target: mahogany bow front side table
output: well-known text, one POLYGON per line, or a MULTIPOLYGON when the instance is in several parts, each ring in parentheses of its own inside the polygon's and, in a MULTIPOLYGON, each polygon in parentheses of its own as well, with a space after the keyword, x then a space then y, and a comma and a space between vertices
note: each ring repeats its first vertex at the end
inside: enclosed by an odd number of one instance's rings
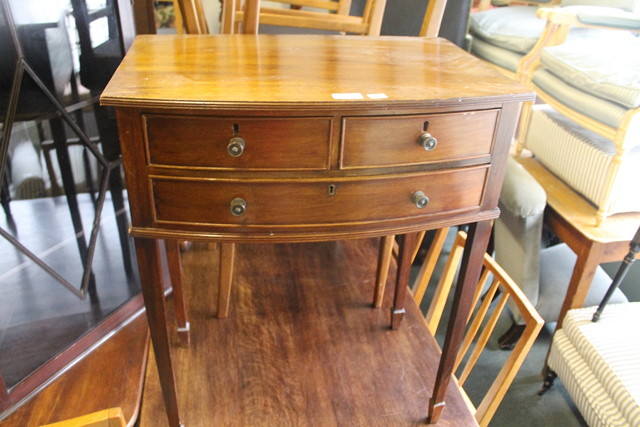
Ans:
MULTIPOLYGON (((445 394, 488 239, 491 220, 498 216, 497 202, 505 164, 522 102, 533 100, 533 94, 445 40, 402 37, 375 37, 277 35, 139 36, 101 97, 103 105, 116 106, 141 282, 169 423, 176 427, 180 422, 165 313, 157 239, 205 240, 223 243, 321 241, 410 234, 424 230, 470 223, 470 236, 429 409, 430 422, 436 422, 443 408, 445 394)), ((401 325, 410 261, 408 251, 401 251, 392 317, 394 329, 401 325)))

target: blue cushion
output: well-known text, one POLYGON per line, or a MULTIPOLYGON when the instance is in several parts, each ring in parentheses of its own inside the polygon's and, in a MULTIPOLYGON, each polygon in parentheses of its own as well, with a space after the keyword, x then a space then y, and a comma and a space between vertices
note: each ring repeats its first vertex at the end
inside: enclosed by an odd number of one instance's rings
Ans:
POLYGON ((523 58, 523 54, 504 49, 487 42, 479 38, 474 38, 471 44, 470 49, 471 53, 478 57, 515 73, 517 69, 519 62, 523 58))
POLYGON ((525 53, 531 49, 541 35, 545 25, 545 21, 536 17, 537 6, 512 6, 510 7, 504 7, 471 14, 470 21, 470 30, 471 34, 495 45, 514 52, 525 53))
POLYGON ((605 26, 633 30, 640 30, 640 14, 619 9, 606 7, 580 7, 576 15, 579 21, 584 24, 605 26))
POLYGON ((640 11, 640 0, 562 0, 561 3, 562 6, 604 6, 621 9, 627 11, 640 11))
POLYGON ((541 58, 541 63, 545 68, 568 84, 593 95, 619 104, 627 108, 636 108, 640 106, 640 39, 634 38, 624 43, 613 44, 604 42, 600 43, 591 43, 583 42, 569 43, 544 49, 541 58))

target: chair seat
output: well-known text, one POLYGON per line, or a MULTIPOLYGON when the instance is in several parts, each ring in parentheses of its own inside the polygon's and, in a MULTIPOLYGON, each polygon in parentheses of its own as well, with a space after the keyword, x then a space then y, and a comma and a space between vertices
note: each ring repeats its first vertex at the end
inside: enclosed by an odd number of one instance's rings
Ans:
POLYGON ((556 333, 549 358, 549 364, 559 375, 590 425, 640 425, 640 358, 640 336, 636 330, 640 320, 640 303, 611 304, 606 307, 598 323, 590 322, 596 307, 570 310, 564 320, 563 328, 556 333), (614 424, 610 422, 616 419, 620 422, 614 424))
POLYGON ((581 113, 590 118, 613 128, 617 129, 622 122, 625 114, 628 110, 619 104, 603 99, 581 90, 559 78, 554 74, 544 69, 540 69, 534 73, 532 80, 535 86, 539 88, 557 101, 570 108, 581 113))
POLYGON ((606 185, 616 166, 613 160, 616 153, 616 148, 613 142, 576 124, 547 105, 538 105, 533 108, 527 134, 524 142, 527 149, 531 150, 539 161, 577 192, 600 208, 608 204, 607 213, 640 212, 640 198, 633 196, 637 193, 635 173, 640 167, 640 144, 624 155, 610 187, 606 185))
POLYGON ((608 37, 601 41, 595 42, 574 42, 546 48, 541 55, 541 64, 550 72, 572 86, 597 98, 601 98, 620 105, 628 109, 640 107, 640 40, 629 33, 622 33, 612 39, 608 37))

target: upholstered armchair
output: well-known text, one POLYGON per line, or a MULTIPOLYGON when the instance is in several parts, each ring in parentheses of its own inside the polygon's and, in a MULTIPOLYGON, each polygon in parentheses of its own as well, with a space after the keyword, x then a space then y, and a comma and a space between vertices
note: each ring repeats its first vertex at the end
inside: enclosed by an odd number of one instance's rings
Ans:
POLYGON ((517 78, 519 62, 533 47, 544 30, 544 21, 536 17, 537 9, 541 6, 557 5, 560 0, 544 0, 525 2, 505 1, 500 7, 490 8, 493 2, 489 0, 484 0, 479 3, 478 10, 470 15, 469 26, 470 44, 469 49, 471 53, 495 66, 498 70, 510 77, 517 78))
POLYGON ((531 151, 540 162, 598 208, 596 222, 600 223, 609 215, 624 212, 640 212, 640 201, 636 186, 640 164, 640 27, 640 0, 622 2, 626 7, 620 10, 608 7, 542 8, 537 14, 547 22, 544 37, 548 44, 539 43, 525 58, 521 70, 524 79, 531 82, 540 100, 549 105, 532 107, 526 106, 522 116, 531 118, 521 122, 518 152, 524 147, 531 151), (587 39, 566 39, 567 33, 574 27, 592 28, 609 30, 587 39))
MULTIPOLYGON (((561 0, 497 1, 484 0, 479 3, 479 11, 470 15, 469 33, 471 37, 470 50, 473 54, 495 66, 498 70, 511 77, 526 82, 526 78, 522 74, 522 61, 526 54, 540 41, 546 44, 549 40, 540 40, 543 33, 550 37, 550 33, 545 33, 546 21, 537 17, 537 11, 541 7, 556 9, 550 6, 572 7, 579 6, 608 6, 630 11, 637 10, 638 1, 629 0, 561 0), (490 5, 499 3, 502 7, 487 9, 490 5)), ((592 31, 580 29, 572 32, 572 37, 580 38, 585 37, 592 31)), ((554 38, 559 33, 553 33, 554 38)))
MULTIPOLYGON (((521 289, 546 323, 557 321, 563 300, 568 288, 576 255, 565 243, 551 246, 543 245, 543 217, 546 204, 546 192, 533 176, 514 159, 509 157, 507 165, 504 183, 500 194, 499 205, 501 213, 494 226, 494 237, 495 259, 521 289)), ((598 267, 585 302, 585 306, 597 305, 602 299, 612 281, 602 268, 598 267)), ((522 320, 515 314, 513 325, 499 340, 499 345, 504 348, 512 348, 525 326, 522 320)), ((627 298, 617 289, 611 298, 612 303, 626 302, 627 298)))

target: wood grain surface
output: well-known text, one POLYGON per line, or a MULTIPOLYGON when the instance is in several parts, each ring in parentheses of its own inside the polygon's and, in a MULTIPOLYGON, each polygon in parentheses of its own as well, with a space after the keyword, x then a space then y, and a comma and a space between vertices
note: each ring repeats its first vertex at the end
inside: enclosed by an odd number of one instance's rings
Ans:
POLYGON ((617 258, 622 258, 628 249, 628 244, 640 223, 640 213, 621 213, 612 215, 603 220, 601 224, 597 225, 597 208, 542 165, 535 158, 526 156, 516 156, 515 158, 541 185, 547 193, 547 203, 587 240, 600 243, 610 243, 621 242, 625 248, 625 252, 617 258))
POLYGON ((479 60, 446 40, 411 37, 375 37, 296 35, 248 35, 164 36, 139 36, 101 96, 101 102, 106 105, 209 108, 215 106, 234 105, 271 106, 275 104, 304 105, 395 105, 423 103, 427 100, 434 105, 446 99, 455 104, 461 98, 495 97, 497 102, 531 100, 531 92, 523 86, 505 77, 479 60), (334 94, 360 94, 361 97, 334 98, 334 94))
MULTIPOLYGON (((205 244, 196 244, 193 250, 184 254, 185 285, 191 319, 192 339, 190 348, 172 348, 183 421, 188 426, 404 426, 423 425, 427 416, 427 406, 439 360, 439 353, 434 339, 427 331, 417 307, 409 300, 403 327, 396 331, 389 330, 389 313, 394 286, 389 286, 380 310, 371 308, 376 267, 378 239, 335 242, 265 245, 239 245, 230 317, 222 320, 214 318, 217 289, 211 281, 217 268, 217 254, 205 244)), ((140 427, 162 426, 167 424, 155 363, 151 357, 147 372, 140 427)), ((470 426, 476 423, 454 385, 447 392, 447 407, 438 426, 470 426)))
POLYGON ((128 425, 132 425, 138 417, 149 338, 146 316, 141 314, 90 354, 73 366, 60 377, 6 419, 0 422, 1 427, 33 427, 70 419, 110 408, 121 408, 128 425))

